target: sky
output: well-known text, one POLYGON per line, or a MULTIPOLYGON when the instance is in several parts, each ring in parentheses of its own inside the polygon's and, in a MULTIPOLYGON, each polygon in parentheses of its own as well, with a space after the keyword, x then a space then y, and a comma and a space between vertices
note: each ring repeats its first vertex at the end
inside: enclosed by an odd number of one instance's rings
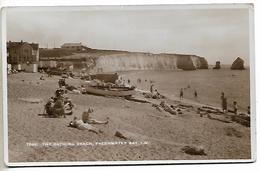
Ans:
POLYGON ((79 42, 91 48, 102 49, 124 50, 136 52, 165 53, 169 53, 192 54, 204 57, 208 60, 209 64, 213 64, 217 61, 221 61, 222 64, 231 64, 238 56, 245 60, 247 66, 249 62, 249 8, 243 8, 180 8, 153 6, 134 7, 124 6, 118 6, 116 7, 96 7, 92 8, 86 7, 67 8, 21 7, 6 8, 7 34, 7 41, 23 41, 39 43, 40 47, 59 47, 64 43, 75 43, 79 42))

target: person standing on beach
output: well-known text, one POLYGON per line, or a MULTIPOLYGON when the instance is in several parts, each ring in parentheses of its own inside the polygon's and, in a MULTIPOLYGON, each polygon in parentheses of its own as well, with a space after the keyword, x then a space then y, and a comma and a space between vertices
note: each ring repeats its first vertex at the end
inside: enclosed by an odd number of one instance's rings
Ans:
POLYGON ((234 114, 237 114, 238 110, 237 102, 235 101, 234 100, 233 105, 234 114))
POLYGON ((224 92, 221 92, 221 101, 225 96, 224 92))
POLYGON ((194 92, 194 97, 197 99, 198 94, 196 90, 194 92))
POLYGON ((227 98, 225 97, 223 97, 222 102, 222 107, 224 114, 227 110, 227 98))
POLYGON ((180 100, 182 100, 184 95, 183 90, 181 87, 180 94, 180 100))
POLYGON ((222 111, 225 112, 226 108, 226 100, 224 92, 221 92, 221 101, 222 111))
POLYGON ((150 89, 150 91, 153 95, 153 86, 155 85, 151 84, 150 89))

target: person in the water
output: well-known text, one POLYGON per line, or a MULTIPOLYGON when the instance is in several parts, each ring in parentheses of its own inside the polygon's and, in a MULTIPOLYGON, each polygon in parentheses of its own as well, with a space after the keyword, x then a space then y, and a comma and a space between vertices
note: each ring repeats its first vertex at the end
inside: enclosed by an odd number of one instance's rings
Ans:
POLYGON ((181 87, 180 94, 180 100, 182 100, 184 95, 183 90, 181 87))

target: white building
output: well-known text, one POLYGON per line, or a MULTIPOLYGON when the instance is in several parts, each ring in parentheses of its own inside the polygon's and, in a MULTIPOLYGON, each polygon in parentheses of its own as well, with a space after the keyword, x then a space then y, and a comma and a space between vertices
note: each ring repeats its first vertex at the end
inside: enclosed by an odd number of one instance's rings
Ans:
POLYGON ((63 49, 75 51, 79 51, 86 50, 86 47, 81 44, 83 43, 65 43, 60 47, 63 49))

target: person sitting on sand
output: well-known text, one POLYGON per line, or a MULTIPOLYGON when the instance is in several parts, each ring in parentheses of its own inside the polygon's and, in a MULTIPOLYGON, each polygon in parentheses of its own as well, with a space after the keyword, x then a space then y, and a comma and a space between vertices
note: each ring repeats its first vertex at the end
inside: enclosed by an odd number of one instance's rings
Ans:
POLYGON ((82 120, 84 123, 95 124, 107 124, 108 122, 108 120, 104 121, 100 121, 92 118, 91 119, 90 114, 94 112, 95 111, 91 108, 90 107, 87 111, 87 108, 82 114, 82 120))
POLYGON ((61 87, 66 85, 66 82, 64 78, 60 78, 62 79, 59 79, 58 83, 59 87, 60 89, 61 87))
POLYGON ((164 101, 163 100, 160 104, 160 105, 165 111, 170 113, 171 114, 176 115, 177 114, 176 111, 173 110, 170 106, 171 105, 169 105, 164 101))
POLYGON ((64 116, 65 119, 65 112, 64 103, 61 96, 60 96, 56 98, 51 97, 45 105, 45 110, 48 116, 53 117, 57 117, 64 116))
POLYGON ((41 75, 40 80, 45 80, 43 75, 41 75))
POLYGON ((55 102, 53 97, 51 97, 47 102, 44 107, 46 112, 49 116, 53 116, 53 109, 52 111, 55 102))
POLYGON ((81 120, 80 120, 76 117, 74 117, 73 121, 70 122, 68 126, 71 127, 76 128, 80 130, 86 130, 96 133, 96 134, 104 132, 99 129, 87 123, 85 123, 81 120))
POLYGON ((68 115, 72 115, 73 111, 72 110, 74 106, 74 105, 71 100, 70 98, 66 97, 64 99, 64 106, 65 114, 68 115))
POLYGON ((57 89, 55 92, 55 96, 58 97, 62 95, 62 89, 57 89))
POLYGON ((117 79, 115 82, 115 84, 119 86, 122 85, 123 85, 123 83, 121 79, 117 79))
POLYGON ((55 94, 56 97, 58 98, 60 95, 63 99, 67 94, 68 93, 66 88, 64 87, 66 86, 62 86, 61 88, 56 89, 55 94))
POLYGON ((157 89, 155 89, 155 93, 159 98, 160 94, 157 89))
POLYGON ((61 116, 65 117, 63 118, 67 117, 65 115, 64 106, 64 102, 62 98, 62 96, 58 96, 60 97, 57 97, 57 99, 53 107, 53 112, 54 116, 60 117, 61 116))
POLYGON ((160 99, 161 98, 161 94, 159 93, 157 89, 154 90, 155 93, 153 95, 153 99, 160 99))
POLYGON ((74 86, 70 85, 66 85, 65 88, 70 91, 76 90, 78 89, 74 86))

